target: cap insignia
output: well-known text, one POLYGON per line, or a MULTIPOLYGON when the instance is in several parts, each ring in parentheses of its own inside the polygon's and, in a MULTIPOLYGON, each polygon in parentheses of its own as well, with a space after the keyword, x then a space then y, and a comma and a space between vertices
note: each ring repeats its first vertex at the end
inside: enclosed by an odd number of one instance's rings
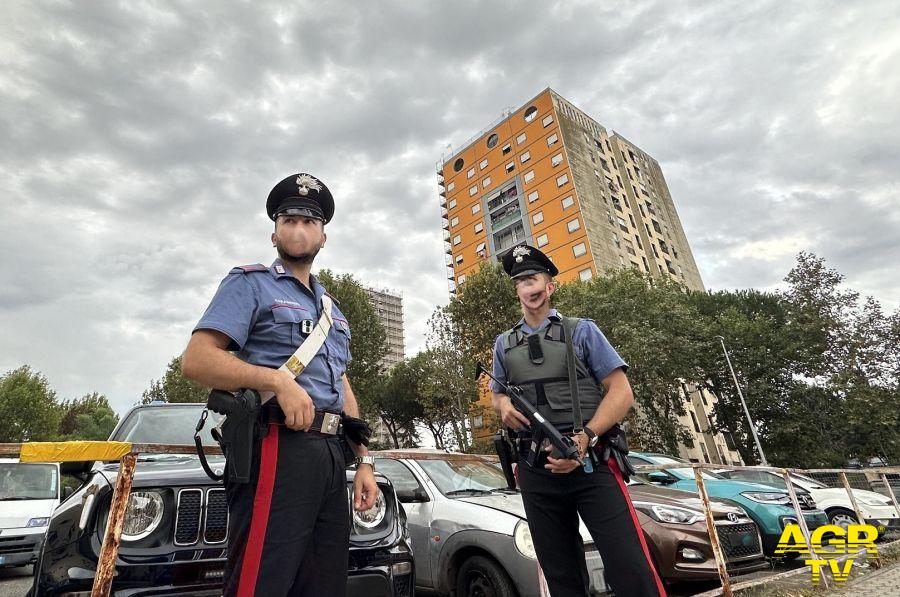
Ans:
POLYGON ((307 174, 300 174, 295 181, 298 186, 298 193, 302 196, 307 196, 310 190, 321 191, 322 187, 319 181, 313 177, 307 174))
POLYGON ((517 263, 521 263, 523 260, 523 256, 530 255, 531 251, 527 248, 523 246, 518 246, 513 249, 513 255, 517 263))

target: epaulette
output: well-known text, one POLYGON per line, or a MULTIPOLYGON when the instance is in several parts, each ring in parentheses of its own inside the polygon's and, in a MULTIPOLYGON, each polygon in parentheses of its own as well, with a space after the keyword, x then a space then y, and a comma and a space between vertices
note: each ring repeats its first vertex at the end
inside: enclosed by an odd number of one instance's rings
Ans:
POLYGON ((257 264, 246 265, 234 267, 229 273, 234 274, 241 273, 264 272, 262 271, 268 272, 269 268, 262 264, 257 263, 257 264))
POLYGON ((336 297, 326 290, 324 293, 330 297, 334 304, 340 306, 340 302, 336 297))

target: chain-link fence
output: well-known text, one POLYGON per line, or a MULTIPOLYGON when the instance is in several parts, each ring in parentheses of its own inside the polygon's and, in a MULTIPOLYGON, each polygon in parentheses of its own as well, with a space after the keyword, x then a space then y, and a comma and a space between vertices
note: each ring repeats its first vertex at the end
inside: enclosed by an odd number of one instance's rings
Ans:
POLYGON ((741 505, 758 526, 765 553, 775 560, 802 557, 804 561, 819 560, 801 572, 812 573, 817 584, 828 587, 845 578, 842 571, 849 570, 842 562, 836 567, 827 560, 844 562, 849 558, 867 556, 871 566, 880 567, 881 563, 877 555, 878 547, 900 539, 900 505, 897 498, 900 484, 900 467, 888 467, 857 469, 788 469, 758 466, 754 467, 687 463, 678 470, 693 469, 693 479, 679 479, 665 471, 674 467, 669 463, 661 465, 645 464, 635 466, 640 477, 654 484, 666 484, 666 477, 660 473, 669 474, 678 489, 696 489, 701 497, 712 551, 716 561, 722 588, 713 594, 732 595, 735 590, 777 581, 781 577, 796 576, 797 570, 733 584, 729 571, 736 551, 731 538, 714 514, 716 497, 741 505), (878 531, 875 546, 856 546, 843 542, 851 525, 870 525, 878 531), (802 535, 801 550, 785 549, 785 544, 773 545, 772 541, 791 525, 796 525, 793 536, 802 535), (808 549, 822 544, 822 549, 808 549), (754 484, 744 485, 728 481, 754 484))

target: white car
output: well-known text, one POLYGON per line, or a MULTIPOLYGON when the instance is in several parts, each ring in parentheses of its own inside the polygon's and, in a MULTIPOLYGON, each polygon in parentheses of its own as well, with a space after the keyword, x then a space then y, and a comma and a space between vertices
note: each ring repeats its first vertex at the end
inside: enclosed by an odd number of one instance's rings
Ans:
MULTIPOLYGON (((859 523, 848 493, 844 488, 829 487, 805 475, 791 473, 791 479, 794 485, 808 491, 812 496, 818 507, 826 512, 830 523, 846 529, 848 525, 859 523)), ((865 523, 891 530, 900 530, 900 516, 889 497, 872 491, 850 488, 864 518, 865 523)), ((774 473, 758 470, 725 470, 718 473, 736 480, 749 480, 784 489, 786 485, 782 477, 774 473)))
POLYGON ((62 494, 58 464, 33 464, 19 463, 17 459, 0 459, 0 567, 11 567, 26 566, 35 562, 39 554, 51 515, 60 502, 62 494))

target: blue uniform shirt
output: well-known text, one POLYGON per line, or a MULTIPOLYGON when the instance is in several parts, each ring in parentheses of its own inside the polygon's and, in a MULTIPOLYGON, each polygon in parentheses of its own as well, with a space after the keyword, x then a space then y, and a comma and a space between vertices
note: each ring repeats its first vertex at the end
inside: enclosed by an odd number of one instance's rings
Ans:
MULTIPOLYGON (((592 319, 580 319, 573 333, 573 346, 576 357, 590 370, 595 380, 598 384, 618 367, 627 370, 627 365, 596 325, 592 319)), ((506 332, 497 337, 495 342, 493 364, 493 375, 499 380, 505 384, 507 380, 506 370, 504 365, 506 332)), ((523 319, 519 322, 524 333, 531 334, 547 327, 551 319, 559 320, 560 316, 556 309, 551 309, 546 319, 536 329, 532 329, 523 319)), ((496 382, 491 382, 491 389, 497 393, 505 393, 496 382)))
MULTIPOLYGON (((302 343, 321 314, 324 287, 311 275, 310 280, 312 291, 290 274, 278 258, 269 268, 260 265, 234 268, 221 283, 209 306, 194 330, 206 329, 219 331, 230 338, 228 350, 236 351, 236 356, 253 365, 277 368, 284 364, 302 343)), ((296 380, 308 392, 318 410, 340 411, 343 407, 344 393, 342 378, 351 359, 350 348, 350 329, 347 320, 335 303, 332 310, 334 323, 323 346, 296 380)))

